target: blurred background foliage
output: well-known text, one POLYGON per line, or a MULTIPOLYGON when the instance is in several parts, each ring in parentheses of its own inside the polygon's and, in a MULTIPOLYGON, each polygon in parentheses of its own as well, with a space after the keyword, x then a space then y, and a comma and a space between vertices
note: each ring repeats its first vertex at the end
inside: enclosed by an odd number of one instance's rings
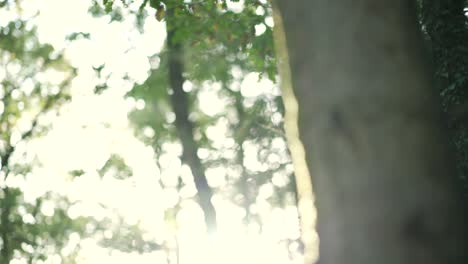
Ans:
MULTIPOLYGON (((80 44, 93 46, 101 36, 91 31, 69 29, 59 45, 40 40, 39 27, 41 14, 30 0, 2 0, 0 4, 0 188, 0 263, 102 263, 92 259, 84 248, 90 243, 111 254, 149 254, 168 263, 180 263, 184 233, 184 227, 180 219, 188 214, 189 221, 197 222, 199 211, 196 184, 191 172, 201 169, 212 193, 221 232, 231 228, 224 219, 232 218, 227 207, 239 213, 243 232, 263 235, 282 247, 290 262, 300 262, 302 249, 297 218, 294 175, 286 144, 283 127, 284 109, 278 84, 272 37, 273 22, 271 4, 265 0, 208 0, 204 1, 160 0, 91 1, 86 10, 97 28, 103 20, 103 30, 127 29, 118 33, 130 43, 128 47, 116 41, 110 46, 97 46, 98 51, 94 55, 73 47, 80 44), (94 214, 84 207, 89 201, 68 197, 66 189, 35 193, 27 184, 53 185, 41 172, 46 166, 41 157, 44 148, 57 149, 41 143, 49 136, 56 139, 53 129, 60 126, 60 116, 66 116, 73 104, 79 102, 83 92, 89 90, 88 98, 107 98, 116 95, 122 103, 117 109, 125 108, 128 119, 124 124, 138 140, 128 139, 129 144, 141 144, 140 152, 119 149, 106 141, 118 125, 106 120, 97 127, 105 134, 94 143, 79 142, 77 135, 65 135, 63 153, 54 154, 66 160, 73 159, 67 151, 76 152, 67 142, 88 148, 88 153, 78 157, 78 161, 57 176, 82 188, 77 193, 97 192, 94 196, 106 198, 105 192, 116 192, 138 187, 143 173, 155 181, 146 180, 142 183, 161 200, 156 200, 141 193, 149 202, 144 204, 134 204, 135 193, 121 191, 117 195, 123 199, 115 204, 129 202, 127 207, 152 213, 160 220, 147 222, 95 198, 94 214), (176 123, 175 105, 171 100, 175 87, 171 87, 171 45, 163 44, 158 50, 156 40, 163 42, 168 32, 173 32, 173 39, 181 48, 182 88, 187 99, 188 121, 193 127, 191 138, 196 145, 193 153, 200 162, 202 168, 194 168, 182 158, 184 143, 176 123), (147 36, 145 44, 150 47, 141 63, 126 59, 116 62, 112 58, 96 59, 104 50, 122 46, 126 56, 137 49, 132 43, 134 36, 147 36), (170 20, 167 30, 152 30, 151 25, 165 25, 170 20), (79 59, 91 61, 83 66, 76 65, 79 59), (139 162, 152 163, 150 167, 142 167, 139 162), (290 228, 281 231, 278 226, 290 228)), ((466 184, 468 169, 468 103, 467 98, 468 68, 466 1, 462 0, 418 1, 421 27, 429 47, 442 104, 456 154, 459 179, 466 184)), ((82 119, 69 121, 84 131, 96 129, 86 122, 94 116, 101 116, 91 107, 92 101, 85 101, 79 110, 82 119)), ((98 111, 113 113, 112 107, 102 104, 98 111)), ((60 166, 61 160, 54 160, 53 165, 60 166)), ((57 4, 58 14, 65 10, 57 4)), ((192 230, 204 227, 194 224, 192 230)))

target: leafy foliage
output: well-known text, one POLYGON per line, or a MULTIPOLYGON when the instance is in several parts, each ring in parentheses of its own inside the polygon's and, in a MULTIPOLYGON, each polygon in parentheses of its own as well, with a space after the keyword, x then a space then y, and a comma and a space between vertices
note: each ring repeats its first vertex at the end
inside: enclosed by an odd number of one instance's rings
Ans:
POLYGON ((451 141, 455 149, 456 162, 458 174, 468 188, 468 127, 465 120, 466 112, 463 107, 468 101, 468 50, 466 47, 466 41, 468 37, 468 30, 466 26, 467 19, 465 13, 467 2, 463 0, 455 0, 453 1, 420 1, 421 11, 422 26, 430 44, 430 48, 435 67, 435 75, 441 97, 442 107, 447 114, 448 118, 447 122, 451 133, 451 141), (463 111, 456 111, 461 108, 463 111))
MULTIPOLYGON (((16 188, 4 188, 2 191, 3 196, 0 202, 1 208, 9 208, 10 213, 8 218, 9 224, 7 225, 2 224, 1 229, 2 234, 8 233, 9 248, 25 256, 31 261, 35 262, 40 260, 44 260, 51 254, 53 254, 65 246, 71 234, 83 235, 84 227, 88 220, 84 218, 72 219, 68 216, 67 211, 69 203, 65 198, 55 197, 50 192, 39 198, 32 204, 26 203, 23 199, 22 192, 16 188), (52 213, 44 214, 44 204, 48 203, 50 206, 51 202, 60 206, 54 208, 52 213)), ((3 253, 2 258, 4 261, 7 254, 3 253)), ((7 236, 2 236, 3 240, 7 236)))
MULTIPOLYGON (((67 64, 63 57, 62 53, 55 51, 51 45, 40 43, 36 36, 36 29, 27 21, 19 18, 0 28, 0 152, 1 165, 0 170, 1 183, 0 188, 0 236, 2 244, 0 258, 0 263, 9 263, 13 257, 27 259, 31 264, 47 258, 52 254, 58 253, 68 243, 70 233, 82 233, 86 219, 82 218, 72 219, 68 216, 67 211, 69 204, 67 200, 62 197, 48 193, 37 198, 31 202, 24 199, 23 190, 13 185, 8 181, 32 176, 32 167, 37 164, 35 158, 30 155, 25 147, 27 143, 45 133, 50 125, 44 117, 56 114, 58 108, 69 100, 68 87, 71 80, 75 75, 74 69, 67 64), (43 78, 47 75, 54 75, 53 79, 43 78), (57 205, 48 209, 44 208, 52 204, 57 205)), ((7 3, 3 3, 6 8, 10 8, 7 3)))
POLYGON ((149 252, 161 249, 160 245, 152 241, 146 241, 144 238, 144 233, 138 225, 130 225, 126 224, 122 221, 119 223, 108 223, 106 228, 99 231, 103 233, 103 237, 100 241, 100 245, 106 248, 110 248, 124 252, 135 252, 142 253, 149 252))
POLYGON ((123 158, 115 154, 113 154, 99 171, 99 175, 103 176, 107 173, 109 173, 118 179, 126 179, 132 176, 132 171, 126 164, 123 158))
MULTIPOLYGON (((275 206, 283 206, 284 197, 292 195, 291 180, 292 172, 287 166, 290 162, 283 142, 282 121, 283 107, 274 83, 270 82, 271 91, 265 94, 250 96, 241 87, 243 82, 247 82, 249 72, 256 72, 255 81, 269 79, 275 82, 276 64, 272 46, 271 9, 265 1, 246 0, 240 9, 230 8, 231 1, 202 1, 146 0, 139 2, 128 0, 104 0, 92 2, 88 11, 95 16, 107 16, 110 24, 132 19, 137 29, 143 32, 146 19, 153 13, 155 20, 165 21, 167 7, 176 8, 175 16, 176 37, 183 47, 186 84, 185 89, 189 98, 190 118, 196 124, 195 135, 202 162, 207 170, 225 169, 223 173, 212 173, 211 181, 215 182, 224 177, 225 181, 221 184, 213 184, 219 195, 231 200, 246 210, 246 219, 258 222, 262 221, 257 212, 250 210, 260 197, 261 186, 273 186, 276 194, 265 198, 275 206), (212 103, 204 99, 208 93, 223 102, 223 107, 214 112, 206 112, 206 105, 212 103), (278 181, 274 175, 286 176, 285 181, 278 181), (257 164, 251 167, 247 164, 253 161, 257 164)), ((38 42, 34 28, 25 21, 11 21, 8 26, 0 29, 0 57, 7 71, 18 66, 19 72, 10 71, 1 83, 4 93, 0 94, 4 108, 0 121, 2 171, 10 178, 28 175, 32 162, 23 164, 8 157, 21 151, 12 143, 19 133, 21 143, 42 135, 50 124, 38 117, 55 113, 58 108, 69 99, 68 85, 77 72, 65 62, 63 53, 54 50, 52 45, 38 42), (59 84, 49 83, 39 76, 49 71, 60 72, 65 76, 59 84), (31 119, 31 130, 15 132, 17 126, 26 113, 34 113, 31 119)), ((9 245, 1 262, 20 252, 21 257, 36 262, 57 253, 68 244, 73 236, 83 237, 98 234, 101 246, 125 252, 136 251, 143 253, 161 249, 161 245, 144 238, 144 232, 136 225, 130 225, 105 219, 101 221, 86 217, 72 218, 67 210, 72 205, 65 198, 52 194, 41 196, 32 204, 25 203, 21 189, 4 186, 1 206, 3 216, 0 231, 8 239, 9 245), (53 210, 47 210, 45 205, 56 204, 53 210), (29 223, 28 215, 32 215, 34 224, 29 223)), ((169 99, 167 59, 167 49, 147 59, 152 66, 149 76, 144 82, 136 84, 127 95, 137 106, 130 115, 138 137, 155 149, 159 167, 164 168, 168 166, 161 157, 165 155, 180 155, 167 146, 178 142, 173 124, 174 116, 169 99)), ((98 172, 101 176, 109 174, 120 180, 126 180, 134 175, 124 158, 114 154, 98 172)), ((95 88, 96 93, 104 93, 110 86, 107 65, 94 66, 94 71, 101 82, 95 88)), ((161 186, 181 190, 193 184, 181 175, 172 175, 178 179, 161 180, 161 186)), ((93 38, 89 32, 73 32, 66 37, 68 42, 93 38)), ((78 247, 71 252, 61 255, 62 262, 73 263, 78 247)), ((177 213, 181 206, 177 204, 166 212, 172 222, 176 222, 177 213)), ((86 170, 78 168, 69 173, 76 178, 86 177, 86 170)), ((179 194, 180 201, 192 199, 193 195, 182 195, 182 190, 179 194)), ((134 81, 127 77, 125 81, 134 81)))
MULTIPOLYGON (((277 161, 271 147, 274 138, 283 138, 282 123, 283 106, 279 93, 274 91, 270 94, 250 98, 238 89, 249 72, 259 72, 258 80, 262 80, 264 74, 274 81, 276 80, 276 61, 273 53, 271 24, 267 23, 271 12, 269 5, 260 1, 246 1, 241 13, 229 9, 226 1, 212 1, 185 3, 174 1, 149 1, 150 6, 156 10, 156 20, 163 20, 163 8, 175 7, 172 26, 175 30, 175 40, 183 45, 184 55, 184 76, 188 81, 183 85, 190 99, 191 119, 196 125, 195 134, 199 150, 206 151, 207 155, 202 157, 202 161, 207 171, 222 166, 228 170, 227 184, 217 187, 230 199, 246 210, 247 216, 250 220, 258 219, 250 211, 249 207, 256 202, 260 186, 271 184, 272 176, 276 173, 291 178, 292 170, 285 170, 285 165, 291 163, 285 146, 279 149, 281 159, 277 161), (202 98, 208 93, 212 93, 226 103, 220 112, 207 114, 203 109, 206 102, 202 98), (255 157, 260 168, 247 168, 244 144, 250 144, 260 155, 255 157), (220 136, 226 140, 233 140, 234 144, 229 146, 223 146, 219 140, 220 136), (217 136, 209 132, 224 127, 226 134, 217 136), (258 33, 256 29, 259 25, 264 26, 264 31, 258 33), (239 192, 243 198, 238 199, 239 192)), ((135 86, 128 95, 138 100, 145 100, 144 108, 135 110, 130 116, 140 137, 154 146, 159 156, 165 154, 161 147, 164 142, 177 140, 174 136, 172 115, 168 94, 168 77, 166 49, 158 55, 159 62, 143 85, 135 86), (149 138, 143 133, 149 129, 154 132, 154 136, 149 138)), ((285 184, 278 188, 279 195, 294 192, 294 181, 287 179, 285 184)), ((269 201, 279 205, 279 200, 272 197, 269 201)), ((270 83, 271 87, 275 87, 275 83, 270 83)))

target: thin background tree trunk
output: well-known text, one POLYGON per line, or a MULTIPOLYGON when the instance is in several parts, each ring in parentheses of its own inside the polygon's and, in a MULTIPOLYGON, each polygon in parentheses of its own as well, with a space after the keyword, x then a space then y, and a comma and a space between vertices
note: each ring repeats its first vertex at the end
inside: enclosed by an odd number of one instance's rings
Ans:
POLYGON ((320 239, 320 264, 445 264, 468 263, 465 215, 458 190, 455 185, 455 175, 451 161, 436 99, 436 92, 433 88, 412 1, 396 0, 279 0, 278 4, 283 16, 292 72, 292 80, 299 103, 299 124, 301 139, 305 146, 307 162, 312 174, 318 214, 318 231, 320 239))
POLYGON ((186 94, 183 90, 183 84, 186 80, 183 76, 183 53, 182 43, 174 38, 175 34, 178 29, 174 23, 174 9, 169 7, 166 16, 167 40, 169 78, 170 86, 172 90, 171 99, 172 106, 176 117, 175 124, 177 132, 182 144, 183 150, 183 160, 191 169, 198 194, 199 202, 201 207, 204 212, 207 229, 210 233, 214 233, 217 227, 216 216, 216 212, 211 200, 213 193, 212 189, 208 184, 203 165, 197 154, 198 148, 196 141, 194 139, 194 125, 189 119, 189 102, 186 94))

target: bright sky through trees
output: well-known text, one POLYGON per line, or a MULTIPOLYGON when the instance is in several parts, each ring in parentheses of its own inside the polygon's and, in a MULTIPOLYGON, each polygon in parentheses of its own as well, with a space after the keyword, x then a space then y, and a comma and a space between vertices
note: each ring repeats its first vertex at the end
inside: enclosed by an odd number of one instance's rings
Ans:
MULTIPOLYGON (((150 69, 158 61, 149 61, 148 57, 160 51, 164 44, 166 33, 164 22, 158 22, 152 14, 146 18, 143 35, 136 30, 131 16, 120 22, 109 23, 109 16, 97 18, 91 16, 88 11, 91 1, 75 0, 24 0, 15 12, 0 9, 0 27, 18 16, 34 20, 40 42, 52 44, 56 50, 64 50, 66 58, 79 72, 71 85, 72 101, 61 108, 59 117, 49 117, 53 128, 44 136, 33 140, 23 147, 37 156, 40 165, 24 178, 10 177, 7 184, 24 190, 25 199, 31 201, 50 190, 68 197, 74 203, 67 212, 71 218, 81 215, 90 216, 100 219, 107 217, 117 220, 117 215, 121 215, 128 224, 139 224, 148 239, 162 240, 174 240, 177 235, 180 263, 290 263, 287 249, 276 242, 286 237, 297 238, 299 234, 296 208, 292 206, 285 208, 274 208, 264 201, 273 194, 273 185, 265 184, 260 189, 259 199, 254 208, 265 218, 260 236, 257 224, 252 224, 245 233, 242 222, 243 209, 229 201, 215 195, 214 203, 218 212, 219 234, 211 242, 205 237, 202 212, 194 201, 184 201, 177 217, 179 228, 177 232, 164 221, 164 210, 177 204, 181 196, 192 197, 196 191, 194 186, 190 186, 179 193, 173 188, 162 188, 158 180, 164 178, 170 183, 173 174, 191 177, 187 167, 179 160, 180 146, 175 144, 165 144, 167 152, 164 156, 155 157, 154 150, 135 138, 127 116, 132 109, 143 107, 144 102, 123 97, 132 88, 133 82, 141 83, 147 78, 150 69), (120 155, 133 172, 133 176, 126 179, 116 179, 110 170, 101 177, 98 173, 112 154, 120 155), (92 68, 106 63, 105 70, 111 73, 108 81, 109 89, 98 95, 94 93, 94 87, 101 81, 92 68), (65 40, 73 32, 90 32, 90 39, 65 40), (72 178, 69 173, 75 170, 83 170, 83 176, 72 178), (154 162, 155 158, 163 161, 168 166, 159 168, 154 162), (33 16, 39 10, 39 16, 33 16)), ((93 264, 108 263, 165 263, 166 257, 163 251, 155 251, 148 253, 128 253, 102 248, 94 238, 81 239, 78 234, 71 234, 69 244, 63 251, 80 245, 79 263, 93 264)), ((249 73, 239 85, 243 96, 254 98, 266 93, 277 95, 279 91, 271 81, 259 80, 257 73, 249 73)), ((212 92, 216 85, 207 83, 199 100, 200 108, 206 115, 214 115, 223 110, 224 100, 212 92)), ((221 123, 206 132, 221 142, 225 141, 226 126, 221 123)), ((254 159, 255 145, 246 144, 246 167, 263 166, 254 159)), ((226 174, 222 166, 207 171, 207 175, 214 185, 223 183, 215 176, 226 174)), ((57 84, 65 77, 60 71, 50 71, 42 77, 57 84)), ((48 203, 41 208, 44 214, 53 214, 56 204, 48 203)), ((229 8, 235 12, 242 12, 243 1, 229 4, 229 8)), ((58 256, 51 256, 43 263, 60 263, 58 256)), ((17 259, 12 264, 26 263, 25 260, 17 259)), ((276 177, 275 181, 281 184, 282 178, 276 177)), ((258 28, 257 35, 266 29, 258 28)), ((155 134, 149 130, 144 133, 155 134)))

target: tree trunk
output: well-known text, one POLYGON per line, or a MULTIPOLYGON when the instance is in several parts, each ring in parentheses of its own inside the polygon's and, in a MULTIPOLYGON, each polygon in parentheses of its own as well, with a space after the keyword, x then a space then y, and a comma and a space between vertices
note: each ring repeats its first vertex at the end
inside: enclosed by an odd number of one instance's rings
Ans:
POLYGON ((320 264, 459 264, 468 262, 467 252, 465 212, 461 204, 459 189, 455 185, 455 177, 437 104, 435 91, 432 87, 430 70, 428 69, 412 1, 360 0, 349 1, 327 0, 282 0, 277 2, 283 16, 292 72, 292 79, 299 105, 299 121, 300 137, 305 147, 307 163, 311 170, 318 214, 318 231, 320 239, 320 264))
POLYGON ((295 170, 294 174, 296 186, 296 192, 297 206, 300 218, 300 223, 302 236, 301 237, 304 247, 304 259, 305 263, 312 263, 316 261, 318 256, 318 245, 316 228, 316 211, 314 205, 314 197, 312 187, 311 178, 305 157, 304 147, 299 137, 298 118, 298 103, 294 95, 291 77, 291 71, 289 63, 289 57, 282 18, 276 1, 271 1, 274 24, 273 34, 277 65, 283 102, 286 109, 284 118, 286 138, 295 170))
POLYGON ((172 91, 171 98, 172 107, 175 113, 176 118, 175 123, 178 135, 181 141, 183 149, 183 160, 191 169, 198 194, 199 202, 200 206, 204 212, 208 233, 214 233, 217 227, 216 212, 211 200, 213 194, 212 190, 207 181, 204 168, 200 159, 197 154, 198 148, 193 136, 194 127, 193 123, 189 120, 189 102, 186 94, 183 90, 183 84, 185 80, 183 76, 183 50, 180 41, 175 39, 175 34, 177 29, 177 25, 173 23, 175 19, 174 17, 174 9, 168 8, 166 17, 167 39, 168 64, 169 72, 169 80, 172 91))

